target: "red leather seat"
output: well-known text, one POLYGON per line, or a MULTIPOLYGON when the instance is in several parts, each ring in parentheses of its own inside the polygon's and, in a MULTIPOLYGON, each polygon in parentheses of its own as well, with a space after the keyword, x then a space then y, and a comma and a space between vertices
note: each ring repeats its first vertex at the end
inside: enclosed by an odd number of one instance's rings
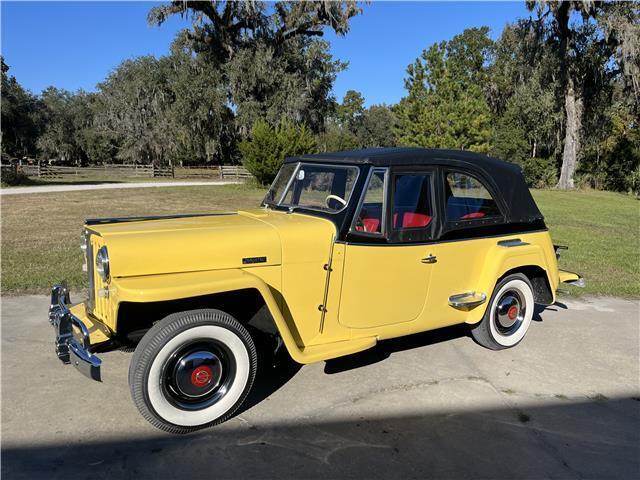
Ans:
POLYGON ((485 217, 485 213, 481 212, 473 212, 475 213, 470 213, 465 215, 460 218, 462 219, 472 219, 485 217))

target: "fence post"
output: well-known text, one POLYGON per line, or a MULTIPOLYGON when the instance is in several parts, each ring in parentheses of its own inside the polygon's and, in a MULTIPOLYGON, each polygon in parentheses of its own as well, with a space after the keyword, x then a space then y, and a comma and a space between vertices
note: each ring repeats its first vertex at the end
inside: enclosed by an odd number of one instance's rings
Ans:
POLYGON ((38 160, 37 169, 37 175, 39 179, 41 176, 41 160, 38 160))

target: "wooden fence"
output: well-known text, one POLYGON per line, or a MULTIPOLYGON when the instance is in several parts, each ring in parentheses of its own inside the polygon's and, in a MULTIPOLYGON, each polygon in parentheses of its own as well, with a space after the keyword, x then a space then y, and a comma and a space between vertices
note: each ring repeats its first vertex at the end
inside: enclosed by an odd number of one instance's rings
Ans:
POLYGON ((156 177, 214 179, 233 179, 237 180, 251 178, 251 174, 242 166, 166 166, 109 164, 99 166, 79 167, 59 166, 40 163, 31 165, 27 164, 17 167, 27 176, 45 178, 62 178, 73 177, 82 178, 93 177, 106 178, 139 177, 156 177))
POLYGON ((245 179, 253 177, 245 168, 241 166, 223 165, 221 168, 220 177, 222 178, 245 179))

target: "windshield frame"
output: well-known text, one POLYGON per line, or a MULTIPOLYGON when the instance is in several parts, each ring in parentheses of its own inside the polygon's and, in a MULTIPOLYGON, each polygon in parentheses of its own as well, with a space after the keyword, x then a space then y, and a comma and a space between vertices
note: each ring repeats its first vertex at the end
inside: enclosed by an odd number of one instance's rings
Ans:
POLYGON ((335 215, 344 212, 350 205, 360 177, 361 169, 355 165, 339 165, 328 163, 321 163, 297 161, 296 165, 281 194, 277 200, 267 201, 272 187, 279 178, 282 173, 283 168, 293 162, 283 164, 271 185, 263 201, 263 206, 269 206, 273 208, 278 208, 285 209, 290 211, 299 210, 319 212, 325 214, 335 215), (355 170, 355 177, 352 182, 352 187, 345 205, 337 210, 332 210, 319 208, 307 205, 296 205, 282 204, 293 183, 302 165, 307 165, 314 168, 321 167, 326 167, 331 170, 355 170))

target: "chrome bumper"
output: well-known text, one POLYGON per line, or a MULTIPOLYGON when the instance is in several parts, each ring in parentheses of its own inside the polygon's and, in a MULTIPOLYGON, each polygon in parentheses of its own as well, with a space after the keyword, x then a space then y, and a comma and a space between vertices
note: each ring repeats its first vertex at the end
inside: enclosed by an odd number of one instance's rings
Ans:
POLYGON ((57 285, 52 288, 51 297, 51 304, 49 310, 49 321, 56 331, 56 354, 61 361, 66 364, 72 363, 81 373, 90 378, 101 382, 101 360, 90 352, 90 337, 88 329, 80 319, 71 313, 69 309, 70 302, 69 291, 65 285, 57 285), (74 335, 73 324, 79 329, 82 339, 77 339, 74 335))

